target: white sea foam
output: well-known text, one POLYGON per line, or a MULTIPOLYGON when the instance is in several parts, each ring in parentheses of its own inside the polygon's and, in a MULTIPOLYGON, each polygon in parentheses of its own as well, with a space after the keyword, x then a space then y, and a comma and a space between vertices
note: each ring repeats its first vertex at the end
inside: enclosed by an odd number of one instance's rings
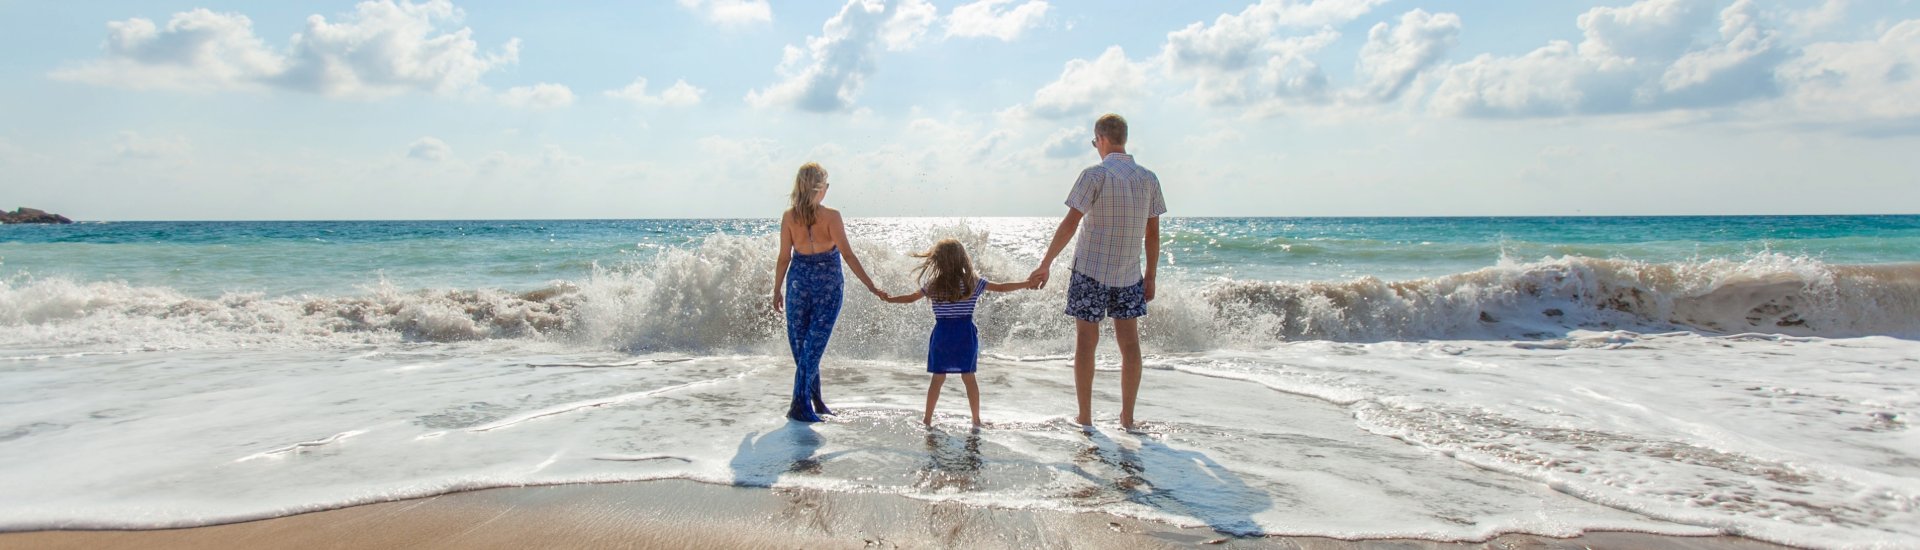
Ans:
POLYGON ((811 429, 780 419, 792 373, 781 355, 703 356, 538 352, 511 340, 339 350, 180 350, 0 363, 12 392, 0 405, 0 458, 12 466, 0 473, 0 529, 168 527, 237 520, 483 487, 675 478, 752 486, 792 486, 894 494, 978 505, 1103 511, 1239 533, 1478 540, 1507 531, 1562 536, 1596 528, 1683 534, 1732 533, 1810 547, 1897 547, 1919 542, 1920 444, 1908 423, 1920 410, 1920 344, 1896 338, 1753 338, 1613 331, 1569 334, 1565 349, 1523 349, 1498 340, 1354 343, 1320 341, 1150 358, 1143 404, 1149 434, 1111 432, 1113 374, 1103 373, 1097 401, 1103 430, 1088 437, 1067 423, 1072 385, 1065 362, 987 359, 980 372, 989 429, 968 435, 958 393, 949 395, 936 432, 917 426, 924 373, 913 361, 830 359, 822 377, 840 417, 811 429))
MULTIPOLYGON (((986 354, 980 374, 989 429, 969 435, 958 391, 947 394, 938 431, 917 426, 926 377, 919 362, 931 317, 923 306, 883 306, 852 285, 823 377, 839 418, 811 428, 782 420, 792 373, 779 318, 769 310, 771 241, 715 235, 701 244, 530 292, 487 289, 402 290, 376 280, 355 295, 290 297, 232 294, 205 299, 164 288, 41 277, 0 282, 0 457, 0 529, 170 527, 225 522, 486 487, 677 478, 729 484, 887 493, 973 505, 1103 511, 1236 533, 1478 540, 1508 531, 1563 536, 1597 528, 1691 535, 1729 533, 1817 548, 1914 547, 1920 535, 1920 434, 1909 428, 1920 408, 1920 297, 1915 266, 1839 266, 1777 254, 1673 264, 1573 257, 1505 261, 1486 269, 1420 280, 1285 283, 1168 276, 1143 326, 1150 355, 1141 412, 1148 434, 1113 430, 1114 364, 1103 354, 1097 400, 1101 431, 1086 435, 1066 421, 1073 403, 1062 289, 994 295, 979 310, 986 354)), ((905 289, 909 257, 871 241, 855 248, 888 288, 905 289)), ((983 272, 997 280, 1021 277, 1031 260, 998 254, 984 233, 965 233, 983 272)))
MULTIPOLYGON (((1262 348, 1281 341, 1324 340, 1354 342, 1459 338, 1548 340, 1576 329, 1684 330, 1836 337, 1875 335, 1920 337, 1920 265, 1832 266, 1809 258, 1762 253, 1740 261, 1718 259, 1672 265, 1580 257, 1503 261, 1494 267, 1434 278, 1392 282, 1371 278, 1332 282, 1280 282, 1185 279, 1176 272, 1163 281, 1145 337, 1147 349, 1168 352, 1262 348)), ((306 347, 520 338, 584 349, 713 353, 771 353, 784 348, 781 319, 770 307, 772 250, 769 239, 716 235, 696 247, 667 249, 646 263, 595 268, 590 276, 532 291, 485 289, 402 290, 376 279, 360 295, 271 298, 249 293, 199 299, 166 288, 49 278, 0 281, 0 344, 16 347, 77 346, 170 349, 260 345, 306 347)), ((1043 291, 996 295, 981 305, 983 338, 1004 353, 1046 353, 1071 342, 1070 328, 1056 321, 1066 284, 1056 284, 1043 291)), ((882 305, 850 282, 843 318, 859 320, 836 333, 835 352, 909 358, 929 322, 921 310, 882 305)), ((903 290, 913 261, 902 252, 864 241, 855 247, 883 286, 903 290)), ((989 279, 1023 278, 1026 265, 985 245, 989 235, 971 232, 976 261, 989 279)))

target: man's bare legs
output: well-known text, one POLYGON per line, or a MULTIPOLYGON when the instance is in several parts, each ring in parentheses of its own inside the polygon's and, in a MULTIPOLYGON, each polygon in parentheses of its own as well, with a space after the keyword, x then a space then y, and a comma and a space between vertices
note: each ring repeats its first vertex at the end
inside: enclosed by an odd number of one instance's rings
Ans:
POLYGON ((1091 426, 1091 411, 1092 387, 1095 371, 1095 352, 1099 338, 1099 323, 1076 319, 1076 342, 1074 352, 1074 376, 1078 409, 1077 422, 1084 427, 1091 426))
POLYGON ((1121 383, 1122 406, 1120 420, 1123 429, 1132 430, 1135 426, 1134 412, 1136 399, 1141 381, 1143 367, 1138 328, 1138 319, 1114 319, 1116 339, 1122 356, 1121 383))

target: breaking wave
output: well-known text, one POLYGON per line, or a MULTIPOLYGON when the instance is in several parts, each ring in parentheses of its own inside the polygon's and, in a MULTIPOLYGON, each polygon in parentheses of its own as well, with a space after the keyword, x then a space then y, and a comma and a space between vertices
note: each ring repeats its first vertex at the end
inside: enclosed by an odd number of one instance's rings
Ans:
MULTIPOLYGON (((1665 263, 1572 256, 1525 261, 1505 258, 1490 268, 1401 282, 1367 277, 1341 281, 1284 282, 1166 277, 1142 331, 1150 352, 1181 352, 1225 348, 1259 348, 1298 340, 1367 341, 1458 339, 1547 339, 1578 329, 1686 330, 1724 334, 1748 332, 1829 337, 1872 335, 1920 337, 1920 264, 1830 265, 1811 258, 1764 252, 1744 258, 1665 263)), ((442 342, 495 339, 540 341, 572 347, 701 353, 772 353, 784 349, 783 324, 770 305, 774 246, 769 238, 716 235, 693 247, 671 249, 644 263, 595 267, 589 276, 523 292, 494 289, 402 289, 374 280, 355 295, 280 297, 241 293, 199 298, 169 288, 22 276, 0 282, 0 344, 29 347, 93 344, 137 348, 190 348, 264 345, 305 347, 400 342, 442 342)), ((1042 290, 995 295, 984 301, 978 316, 984 344, 1004 353, 1056 353, 1071 346, 1071 325, 1062 319, 1064 283, 1042 290)), ((869 298, 849 276, 848 298, 836 336, 835 353, 907 357, 919 353, 932 321, 923 304, 896 307, 869 298)), ((904 291, 911 260, 904 252, 864 241, 854 247, 883 286, 904 291)), ((978 234, 968 244, 985 276, 1003 281, 1024 276, 1028 263, 997 254, 978 234)))

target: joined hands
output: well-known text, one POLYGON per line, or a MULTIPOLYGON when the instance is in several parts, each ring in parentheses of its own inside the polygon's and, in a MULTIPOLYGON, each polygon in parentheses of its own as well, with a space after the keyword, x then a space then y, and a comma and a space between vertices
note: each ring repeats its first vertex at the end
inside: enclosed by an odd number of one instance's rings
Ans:
POLYGON ((1050 276, 1049 269, 1045 266, 1041 266, 1033 271, 1027 280, 1030 288, 1043 290, 1050 276))

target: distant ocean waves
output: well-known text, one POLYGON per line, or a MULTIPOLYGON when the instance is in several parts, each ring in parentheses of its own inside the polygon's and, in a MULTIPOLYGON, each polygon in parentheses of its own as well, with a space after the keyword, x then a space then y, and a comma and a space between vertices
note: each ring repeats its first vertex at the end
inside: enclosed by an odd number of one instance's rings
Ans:
MULTIPOLYGON (((1369 277, 1331 281, 1281 282, 1174 276, 1162 282, 1144 331, 1150 353, 1243 348, 1258 349, 1283 341, 1323 340, 1351 342, 1469 338, 1548 341, 1573 329, 1689 330, 1725 334, 1750 332, 1802 336, 1920 335, 1920 264, 1830 265, 1811 258, 1763 252, 1743 258, 1664 263, 1572 256, 1533 260, 1503 259, 1494 266, 1437 277, 1392 281, 1369 277)), ((374 277, 359 292, 341 295, 282 297, 233 293, 207 299, 165 287, 18 276, 0 283, 0 345, 33 347, 76 345, 192 349, 258 345, 305 347, 412 341, 527 340, 580 348, 700 353, 773 352, 784 346, 780 318, 770 307, 773 257, 768 238, 714 235, 695 245, 669 249, 646 261, 595 269, 584 279, 556 281, 534 292, 493 289, 402 289, 374 277)), ((1065 284, 1038 291, 995 295, 981 306, 983 343, 1007 353, 1054 353, 1071 346, 1071 327, 1059 314, 1065 284)), ((836 340, 835 353, 907 357, 919 353, 931 317, 921 307, 883 305, 853 286, 836 340)), ((862 242, 858 247, 875 273, 905 273, 912 259, 880 243, 862 242)), ((1026 265, 981 245, 976 260, 988 276, 1004 280, 1024 277, 1026 265)))

